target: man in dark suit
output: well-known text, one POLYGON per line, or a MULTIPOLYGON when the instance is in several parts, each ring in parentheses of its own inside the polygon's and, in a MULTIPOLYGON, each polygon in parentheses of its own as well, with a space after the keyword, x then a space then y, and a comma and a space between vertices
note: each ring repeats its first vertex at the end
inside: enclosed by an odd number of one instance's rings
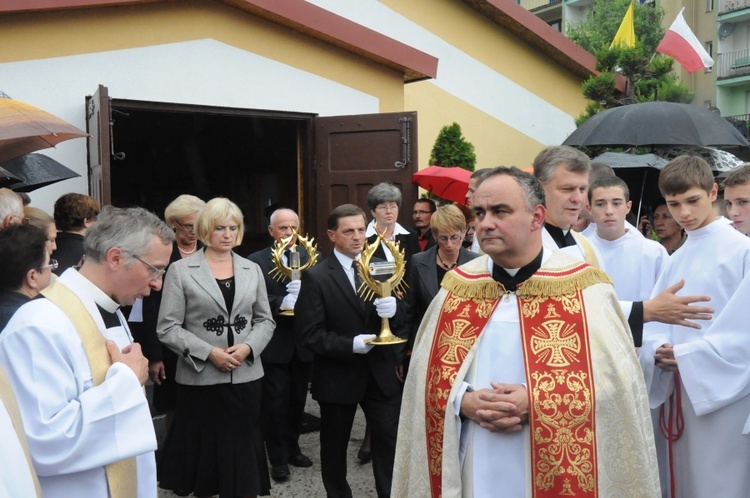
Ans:
POLYGON ((319 265, 303 273, 302 286, 296 308, 295 332, 298 342, 314 352, 312 394, 321 407, 321 456, 322 478, 328 497, 351 497, 352 493, 346 479, 347 449, 353 421, 358 403, 362 407, 372 431, 372 461, 378 497, 388 497, 390 492, 402 384, 396 372, 404 351, 398 346, 373 346, 365 343, 380 331, 381 317, 392 318, 391 327, 395 334, 404 334, 403 317, 397 313, 396 299, 391 296, 364 303, 355 292, 359 276, 355 267, 365 241, 365 213, 359 208, 349 203, 334 209, 329 216, 327 233, 334 246, 333 254, 319 265))
MULTIPOLYGON (((308 349, 294 344, 294 317, 280 314, 284 310, 294 310, 300 287, 300 281, 277 281, 270 274, 274 267, 271 252, 271 246, 250 255, 248 259, 259 265, 264 275, 270 307, 277 325, 273 336, 261 355, 264 368, 262 409, 263 415, 263 436, 271 467, 271 477, 278 482, 286 480, 290 476, 289 465, 308 468, 313 462, 301 452, 298 442, 307 394, 307 387, 312 355, 308 349)), ((270 218, 269 233, 274 241, 291 236, 293 230, 299 229, 299 218, 293 210, 281 208, 273 212, 270 218)), ((304 248, 299 247, 300 265, 307 263, 309 256, 304 248)), ((281 255, 289 266, 288 254, 281 255)), ((289 247, 297 241, 291 240, 289 247)))
POLYGON ((435 245, 435 240, 432 233, 431 226, 431 218, 436 209, 436 203, 431 199, 422 198, 417 200, 414 205, 413 212, 414 227, 417 234, 417 240, 420 252, 424 252, 435 245))

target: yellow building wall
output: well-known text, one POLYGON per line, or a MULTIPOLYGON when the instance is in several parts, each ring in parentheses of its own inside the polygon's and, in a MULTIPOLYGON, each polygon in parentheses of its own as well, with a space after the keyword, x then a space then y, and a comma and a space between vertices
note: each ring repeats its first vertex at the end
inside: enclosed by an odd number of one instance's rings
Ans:
MULTIPOLYGON (((547 56, 542 54, 457 0, 379 0, 384 4, 442 38, 449 43, 520 86, 575 118, 584 110, 586 102, 581 92, 582 79, 566 70, 547 56)), ((469 104, 446 93, 426 81, 406 85, 406 108, 419 110, 419 146, 420 168, 427 166, 431 149, 439 129, 455 121, 460 124, 466 138, 475 145, 478 169, 502 165, 529 166, 537 153, 548 144, 543 144, 529 137, 469 104)))
POLYGON ((0 63, 40 59, 157 45, 203 39, 213 39, 339 83, 379 98, 380 112, 398 112, 404 110, 404 87, 402 74, 358 56, 230 7, 210 1, 190 1, 53 12, 13 14, 0 17, 2 25, 0 32, 0 63))
POLYGON ((442 127, 456 122, 460 124, 465 138, 474 145, 477 158, 476 169, 500 166, 529 166, 536 155, 545 145, 540 143, 515 129, 433 85, 428 82, 411 83, 407 86, 406 105, 407 109, 419 109, 419 170, 427 166, 433 144, 442 127))

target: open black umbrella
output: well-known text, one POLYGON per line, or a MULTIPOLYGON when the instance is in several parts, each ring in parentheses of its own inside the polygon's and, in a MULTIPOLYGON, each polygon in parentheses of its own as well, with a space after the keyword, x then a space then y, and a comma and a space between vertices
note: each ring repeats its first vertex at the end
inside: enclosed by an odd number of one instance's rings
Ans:
POLYGON ((9 186, 17 183, 22 180, 17 177, 5 169, 0 166, 0 188, 9 186))
POLYGON ((16 177, 16 181, 6 186, 17 192, 30 192, 47 185, 71 178, 80 177, 79 174, 63 165, 57 161, 45 155, 41 154, 31 153, 22 156, 0 164, 0 166, 16 177))
POLYGON ((672 146, 676 145, 729 147, 730 146, 750 146, 750 144, 734 126, 718 114, 697 106, 667 102, 648 102, 637 104, 627 105, 603 111, 590 118, 572 133, 562 144, 572 146, 607 146, 611 147, 624 146, 672 146))

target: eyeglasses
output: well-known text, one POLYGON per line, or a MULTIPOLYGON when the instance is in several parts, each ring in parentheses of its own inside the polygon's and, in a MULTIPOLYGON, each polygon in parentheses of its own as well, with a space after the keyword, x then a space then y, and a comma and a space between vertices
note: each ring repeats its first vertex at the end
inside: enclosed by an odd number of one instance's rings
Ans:
POLYGON ((49 264, 39 267, 37 271, 42 272, 47 269, 54 270, 56 270, 59 266, 58 261, 54 259, 49 259, 49 264))
POLYGON ((443 243, 447 243, 450 239, 451 242, 456 242, 462 239, 461 235, 457 234, 455 234, 449 237, 447 236, 439 236, 437 240, 443 243))
POLYGON ((154 273, 151 278, 153 280, 158 280, 163 276, 167 269, 160 269, 147 262, 134 254, 129 254, 134 258, 141 262, 153 270, 154 273))
POLYGON ((177 225, 182 229, 189 232, 193 232, 194 230, 194 225, 192 224, 186 224, 184 225, 179 222, 180 221, 174 220, 177 225))
POLYGON ((398 211, 399 207, 396 203, 391 203, 393 204, 380 204, 376 206, 375 210, 385 212, 392 211, 390 212, 397 211, 398 211))

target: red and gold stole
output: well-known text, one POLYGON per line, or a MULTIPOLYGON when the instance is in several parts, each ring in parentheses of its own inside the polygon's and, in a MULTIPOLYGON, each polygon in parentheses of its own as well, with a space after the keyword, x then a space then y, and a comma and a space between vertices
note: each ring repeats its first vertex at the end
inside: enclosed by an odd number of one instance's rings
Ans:
MULTIPOLYGON (((531 439, 533 497, 542 498, 563 496, 596 497, 598 493, 594 410, 595 404, 587 324, 581 290, 596 283, 611 283, 606 274, 586 264, 577 264, 572 267, 555 270, 541 269, 519 287, 517 293, 529 398, 529 420, 531 439)), ((442 456, 446 405, 458 371, 506 291, 488 272, 474 274, 460 268, 446 274, 442 285, 449 291, 440 312, 428 362, 425 392, 426 437, 432 497, 442 496, 442 456)))

